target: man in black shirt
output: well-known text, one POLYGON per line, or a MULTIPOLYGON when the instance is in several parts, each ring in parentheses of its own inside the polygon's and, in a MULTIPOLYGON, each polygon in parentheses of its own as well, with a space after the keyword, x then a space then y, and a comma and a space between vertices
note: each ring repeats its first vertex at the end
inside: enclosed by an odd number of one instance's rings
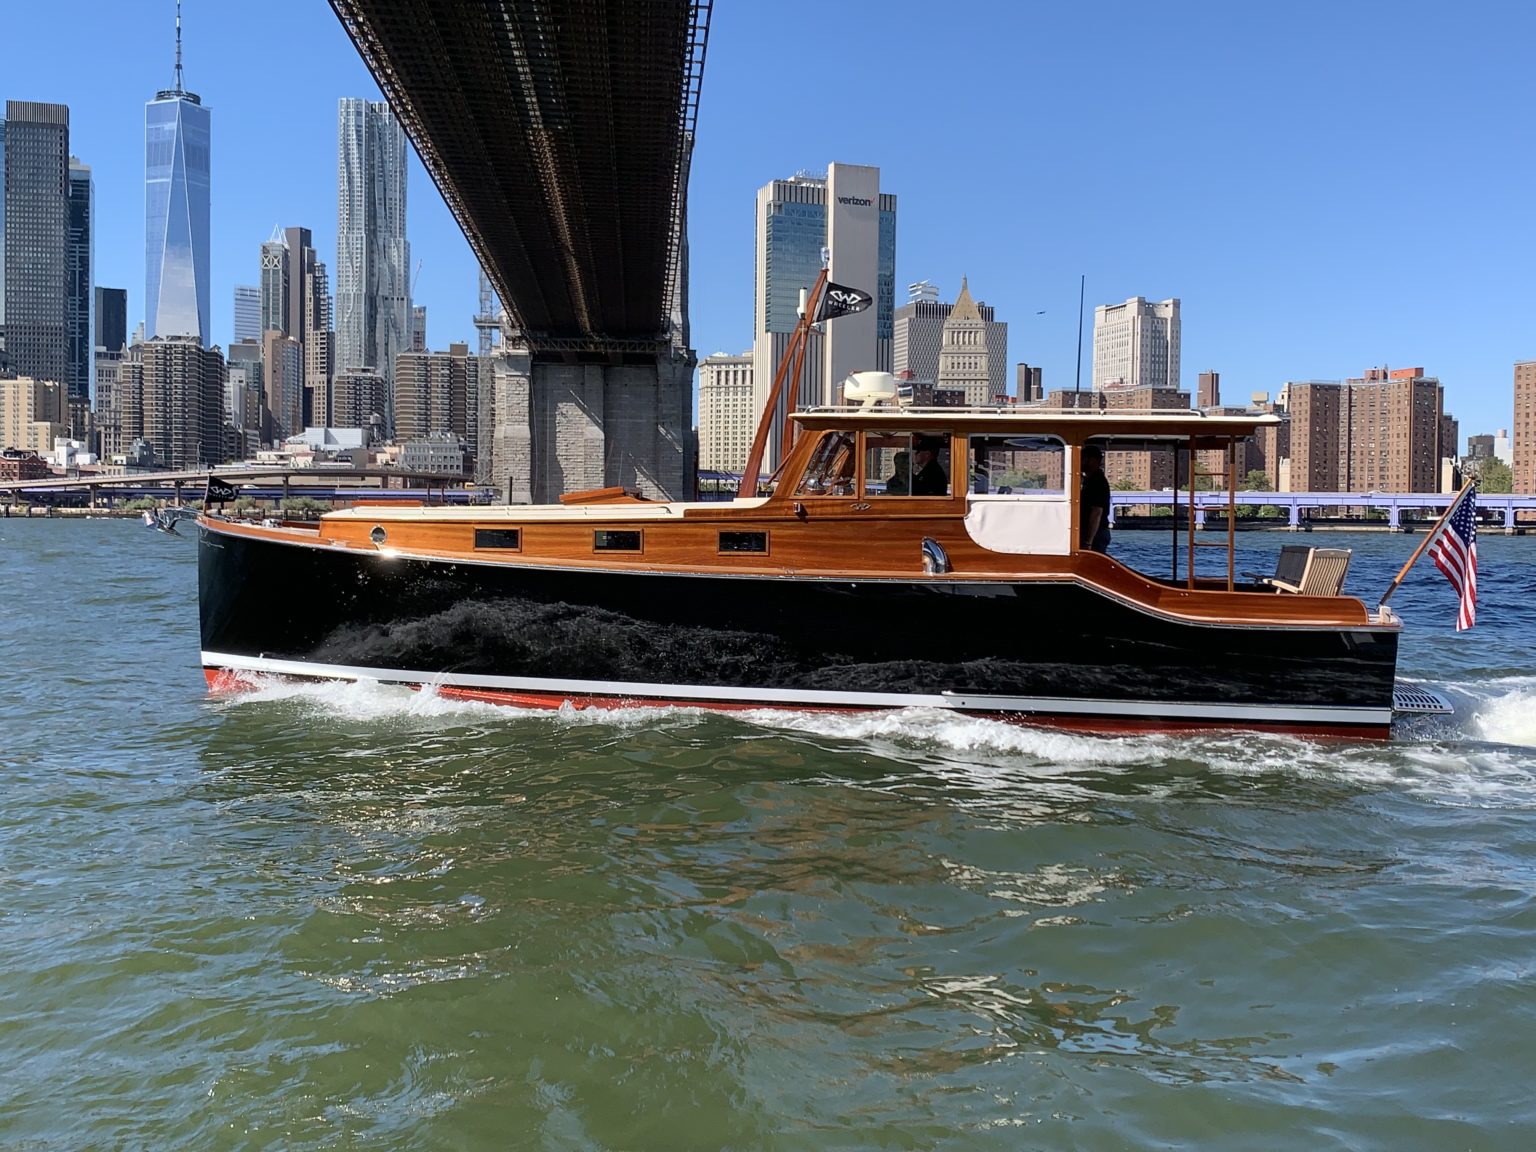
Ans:
POLYGON ((914 496, 942 496, 948 494, 948 477, 938 458, 943 445, 940 437, 922 434, 918 434, 914 439, 913 452, 914 471, 911 480, 910 494, 914 496))
POLYGON ((1109 517, 1110 489, 1103 471, 1102 449, 1090 444, 1081 450, 1082 486, 1080 504, 1080 547, 1103 553, 1107 551, 1110 540, 1109 517))

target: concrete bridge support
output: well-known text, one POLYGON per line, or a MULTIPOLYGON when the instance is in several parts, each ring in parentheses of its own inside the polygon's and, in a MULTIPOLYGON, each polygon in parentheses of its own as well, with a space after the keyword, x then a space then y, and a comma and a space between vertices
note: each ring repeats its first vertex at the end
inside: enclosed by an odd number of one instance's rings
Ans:
POLYGON ((511 504, 556 502, 563 493, 619 485, 654 499, 688 499, 694 494, 695 452, 692 441, 692 361, 664 354, 640 363, 576 364, 544 360, 516 350, 499 355, 494 361, 491 398, 490 470, 485 477, 511 504))

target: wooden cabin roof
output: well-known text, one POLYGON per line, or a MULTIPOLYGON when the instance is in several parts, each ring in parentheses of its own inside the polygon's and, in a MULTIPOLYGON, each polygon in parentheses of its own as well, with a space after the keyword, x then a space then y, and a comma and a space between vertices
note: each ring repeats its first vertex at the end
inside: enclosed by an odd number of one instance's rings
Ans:
POLYGON ((811 408, 793 413, 791 418, 806 430, 887 428, 893 431, 954 432, 962 434, 1053 435, 1075 444, 1101 436, 1151 441, 1186 442, 1191 437, 1224 439, 1249 436, 1260 427, 1280 424, 1278 415, 1257 412, 1238 415, 1207 415, 1197 410, 1067 410, 1009 407, 981 408, 936 407, 811 408))

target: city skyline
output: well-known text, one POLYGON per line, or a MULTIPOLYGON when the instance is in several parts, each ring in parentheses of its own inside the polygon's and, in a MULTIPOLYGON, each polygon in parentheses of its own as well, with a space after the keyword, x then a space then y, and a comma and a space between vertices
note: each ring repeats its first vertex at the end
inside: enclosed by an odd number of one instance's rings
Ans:
MULTIPOLYGON (((880 166, 883 184, 901 190, 904 221, 895 280, 954 284, 966 273, 1012 328, 1010 360, 1042 365, 1047 388, 1070 386, 1076 345, 1077 277, 1087 275, 1088 308, 1134 296, 1181 298, 1184 314, 1183 387, 1214 368, 1231 396, 1278 389, 1287 380, 1346 377, 1363 364, 1419 364, 1442 380, 1466 435, 1512 424, 1511 364, 1536 355, 1529 317, 1536 291, 1518 272, 1536 229, 1521 206, 1532 160, 1519 152, 1526 87, 1515 48, 1536 18, 1515 10, 1490 40, 1475 13, 1448 27, 1426 6, 1368 5, 1342 13, 1313 4, 1271 13, 1202 10, 1160 15, 1128 6, 1091 28, 1089 12, 1030 12, 983 2, 975 11, 996 32, 981 43, 895 4, 878 22, 835 10, 819 16, 814 35, 745 4, 716 12, 691 184, 692 334, 699 355, 742 348, 752 335, 751 226, 741 206, 766 181, 837 158, 880 166), (956 117, 949 98, 914 98, 898 74, 872 83, 863 108, 820 117, 762 117, 757 58, 784 61, 776 89, 810 91, 865 55, 870 60, 921 60, 935 91, 957 91, 987 115, 956 117), (1164 129, 1109 152, 1094 125, 1122 109, 1128 90, 1157 101, 1164 129), (1434 58, 1438 81, 1431 91, 1351 82, 1363 60, 1434 58)), ((184 14, 188 86, 215 110, 211 338, 226 347, 232 334, 232 287, 256 280, 256 252, 275 224, 312 226, 322 258, 335 252, 335 100, 379 96, 329 7, 278 0, 260 10, 189 3, 184 14), (228 45, 259 42, 275 24, 284 27, 293 84, 261 83, 227 64, 228 45), (284 176, 274 179, 253 158, 272 145, 271 124, 283 124, 284 176)), ((58 68, 64 30, 59 10, 26 9, 7 15, 14 55, 2 96, 71 106, 71 149, 95 175, 98 285, 129 288, 129 328, 144 318, 142 109, 145 96, 169 85, 173 4, 158 13, 87 3, 79 16, 97 35, 70 47, 78 66, 58 68)), ((434 316, 435 346, 474 338, 476 262, 420 166, 411 164, 411 243, 424 265, 412 297, 434 316)))

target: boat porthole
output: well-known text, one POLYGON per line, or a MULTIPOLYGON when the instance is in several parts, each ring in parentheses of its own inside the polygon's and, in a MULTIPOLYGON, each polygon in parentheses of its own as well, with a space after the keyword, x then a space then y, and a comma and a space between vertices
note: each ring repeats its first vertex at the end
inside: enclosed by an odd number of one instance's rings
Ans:
POLYGON ((381 545, 385 542, 387 535, 385 529, 381 526, 374 526, 370 533, 370 539, 376 545, 381 545))

